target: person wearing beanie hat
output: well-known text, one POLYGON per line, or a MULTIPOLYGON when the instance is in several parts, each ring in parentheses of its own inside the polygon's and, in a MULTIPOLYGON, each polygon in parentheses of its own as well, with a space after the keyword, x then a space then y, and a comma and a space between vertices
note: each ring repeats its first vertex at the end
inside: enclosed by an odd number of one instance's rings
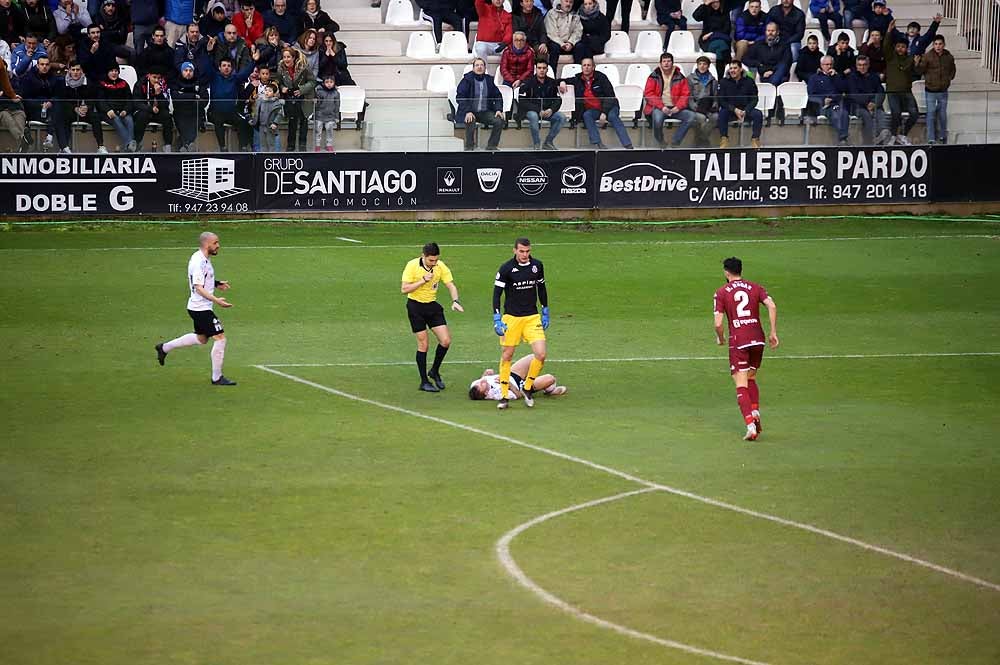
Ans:
POLYGON ((189 61, 183 61, 179 67, 179 76, 171 86, 171 94, 174 109, 173 113, 174 123, 178 134, 177 147, 178 152, 195 151, 195 142, 201 119, 203 115, 201 111, 200 86, 195 75, 195 65, 189 61))

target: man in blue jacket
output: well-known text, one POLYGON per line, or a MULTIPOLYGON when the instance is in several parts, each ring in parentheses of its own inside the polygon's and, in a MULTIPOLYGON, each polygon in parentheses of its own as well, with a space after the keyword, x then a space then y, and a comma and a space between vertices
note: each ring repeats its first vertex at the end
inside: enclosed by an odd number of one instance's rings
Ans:
POLYGON ((273 26, 277 28, 282 41, 291 44, 295 42, 300 35, 295 34, 297 27, 297 17, 288 10, 288 0, 274 0, 272 9, 264 14, 264 20, 265 28, 273 26))
POLYGON ((225 124, 228 124, 236 128, 239 140, 240 151, 249 152, 252 146, 252 129, 246 116, 242 112, 246 83, 254 68, 254 63, 251 59, 242 70, 234 73, 232 59, 225 57, 218 62, 218 69, 213 76, 210 86, 211 101, 209 108, 209 120, 213 123, 220 150, 224 153, 227 149, 225 124))
POLYGON ((763 114, 756 108, 758 97, 756 84, 749 76, 745 77, 740 60, 734 60, 729 63, 726 74, 720 83, 718 100, 719 104, 718 127, 721 136, 719 148, 727 148, 729 144, 728 133, 730 121, 736 120, 742 123, 749 121, 752 128, 751 146, 756 149, 761 147, 760 138, 763 126, 763 114))
POLYGON ((793 61, 797 61, 805 31, 805 15, 802 10, 794 6, 793 0, 781 0, 780 4, 771 8, 768 14, 768 22, 777 22, 782 41, 790 46, 793 61))
POLYGON ((200 87, 205 90, 210 84, 216 72, 214 57, 212 53, 217 38, 203 36, 197 23, 192 23, 187 26, 186 36, 178 42, 174 49, 174 64, 179 69, 181 64, 185 62, 192 63, 195 67, 195 76, 200 87), (210 42, 213 48, 209 49, 210 42))
POLYGON ((820 61, 820 69, 815 76, 810 77, 807 87, 810 107, 814 108, 818 113, 828 118, 832 127, 836 128, 839 145, 844 146, 848 145, 848 138, 850 118, 844 100, 844 96, 847 91, 846 83, 841 75, 837 73, 833 66, 833 56, 823 56, 820 61))
POLYGON ((455 116, 456 122, 465 122, 465 150, 470 151, 475 149, 476 128, 477 122, 492 130, 485 150, 495 151, 499 149, 499 144, 504 125, 503 98, 492 77, 486 75, 486 61, 477 57, 473 62, 473 69, 464 75, 457 88, 456 95, 457 110, 455 116))
POLYGON ((11 53, 11 74, 12 78, 17 78, 25 76, 29 70, 33 68, 39 58, 48 56, 46 49, 41 43, 38 35, 27 35, 24 41, 14 47, 11 53))
POLYGON ((887 127, 886 118, 883 108, 885 94, 879 75, 871 70, 869 57, 862 55, 857 58, 855 70, 847 77, 848 89, 848 104, 849 112, 859 117, 862 122, 862 135, 865 144, 883 145, 892 135, 887 127))

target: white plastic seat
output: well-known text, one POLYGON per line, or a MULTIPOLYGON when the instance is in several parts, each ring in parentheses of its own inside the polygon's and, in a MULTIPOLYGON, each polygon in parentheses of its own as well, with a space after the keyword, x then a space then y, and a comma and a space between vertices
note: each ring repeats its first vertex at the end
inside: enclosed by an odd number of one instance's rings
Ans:
MULTIPOLYGON (((642 17, 642 8, 641 3, 636 1, 632 3, 629 17, 630 21, 630 26, 638 26, 642 27, 655 25, 655 9, 651 5, 650 10, 652 11, 654 20, 652 22, 642 17)), ((621 22, 622 8, 622 4, 619 3, 616 9, 614 20, 621 22)))
POLYGON ((419 60, 436 60, 440 57, 436 51, 436 46, 432 32, 427 31, 415 31, 410 34, 407 45, 406 52, 406 57, 419 60))
POLYGON ((563 65, 561 79, 568 79, 573 77, 577 74, 581 73, 581 68, 580 64, 574 63, 563 65))
POLYGON ((340 92, 340 108, 341 120, 351 120, 355 122, 357 126, 360 126, 359 121, 361 113, 363 112, 366 98, 366 89, 360 86, 338 86, 337 90, 340 92))
POLYGON ((500 91, 503 102, 503 110, 506 114, 511 111, 513 105, 514 95, 514 91, 510 86, 504 85, 499 85, 498 87, 500 91))
POLYGON ((132 65, 119 65, 119 74, 120 78, 128 83, 130 88, 134 88, 138 80, 137 70, 132 65))
POLYGON ((413 27, 424 26, 427 24, 414 18, 414 8, 411 0, 389 0, 385 16, 384 23, 391 26, 408 28, 413 27))
POLYGON ((802 41, 803 48, 804 47, 809 36, 815 36, 818 41, 820 51, 825 54, 827 46, 824 38, 820 30, 815 28, 810 28, 805 30, 802 41))
POLYGON ((772 84, 764 82, 757 83, 758 102, 756 108, 765 114, 775 108, 777 93, 777 88, 772 84))
POLYGON ((632 58, 630 39, 627 33, 620 31, 613 31, 609 40, 605 45, 605 55, 609 58, 632 58))
POLYGON ((831 31, 831 45, 836 43, 840 34, 847 34, 849 38, 851 48, 856 51, 858 47, 857 42, 857 38, 855 32, 851 29, 839 28, 841 29, 835 29, 831 31))
POLYGON ((459 29, 443 33, 439 54, 441 58, 452 59, 466 60, 470 57, 469 45, 465 33, 459 29))
POLYGON ((560 111, 567 119, 570 119, 575 111, 575 88, 568 85, 565 93, 560 93, 561 102, 560 111))
POLYGON ((443 93, 454 93, 457 85, 455 73, 452 67, 448 65, 434 65, 430 69, 426 86, 426 90, 430 92, 443 93))
POLYGON ((644 86, 652 70, 650 66, 642 63, 634 63, 627 66, 624 84, 629 85, 633 85, 644 86))
POLYGON ((694 20, 693 15, 696 9, 704 4, 703 0, 682 0, 682 10, 683 14, 687 19, 688 27, 701 27, 702 23, 694 20))
POLYGON ((657 31, 647 30, 640 32, 637 38, 634 55, 638 59, 651 59, 658 60, 659 56, 663 51, 663 40, 662 35, 657 31))
POLYGON ((926 114, 927 110, 926 103, 926 92, 925 85, 926 83, 924 79, 919 79, 912 83, 911 91, 915 98, 917 103, 918 110, 920 114, 926 114))
POLYGON ((708 54, 704 53, 697 47, 694 35, 691 31, 683 30, 676 30, 671 33, 666 50, 672 54, 675 60, 688 60, 695 59, 702 55, 708 55, 711 59, 716 54, 708 54))
POLYGON ((620 73, 616 65, 605 63, 596 65, 596 70, 605 74, 613 86, 617 87, 621 84, 620 73))

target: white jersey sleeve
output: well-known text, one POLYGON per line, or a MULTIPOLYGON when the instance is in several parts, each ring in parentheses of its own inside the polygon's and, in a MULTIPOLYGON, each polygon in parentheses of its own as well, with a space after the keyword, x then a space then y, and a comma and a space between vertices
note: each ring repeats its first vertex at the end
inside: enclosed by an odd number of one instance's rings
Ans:
MULTIPOLYGON (((498 375, 494 374, 479 378, 470 384, 470 388, 484 378, 486 379, 488 388, 485 398, 487 400, 499 401, 502 395, 498 375)), ((512 390, 508 390, 508 399, 513 400, 519 399, 512 390)))
POLYGON ((200 286, 210 294, 214 294, 215 282, 214 269, 210 260, 199 250, 191 256, 188 266, 188 283, 190 292, 187 309, 193 311, 207 311, 212 309, 213 302, 196 292, 195 286, 200 286))

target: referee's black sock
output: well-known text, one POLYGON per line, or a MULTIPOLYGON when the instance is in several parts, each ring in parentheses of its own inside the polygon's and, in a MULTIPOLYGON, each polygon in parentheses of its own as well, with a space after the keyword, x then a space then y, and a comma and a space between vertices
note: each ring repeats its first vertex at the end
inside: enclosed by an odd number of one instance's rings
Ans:
POLYGON ((447 353, 449 348, 438 343, 431 371, 431 374, 435 375, 439 374, 440 368, 447 353))
POLYGON ((427 371, 427 351, 416 351, 416 361, 421 380, 424 384, 428 382, 427 371))

